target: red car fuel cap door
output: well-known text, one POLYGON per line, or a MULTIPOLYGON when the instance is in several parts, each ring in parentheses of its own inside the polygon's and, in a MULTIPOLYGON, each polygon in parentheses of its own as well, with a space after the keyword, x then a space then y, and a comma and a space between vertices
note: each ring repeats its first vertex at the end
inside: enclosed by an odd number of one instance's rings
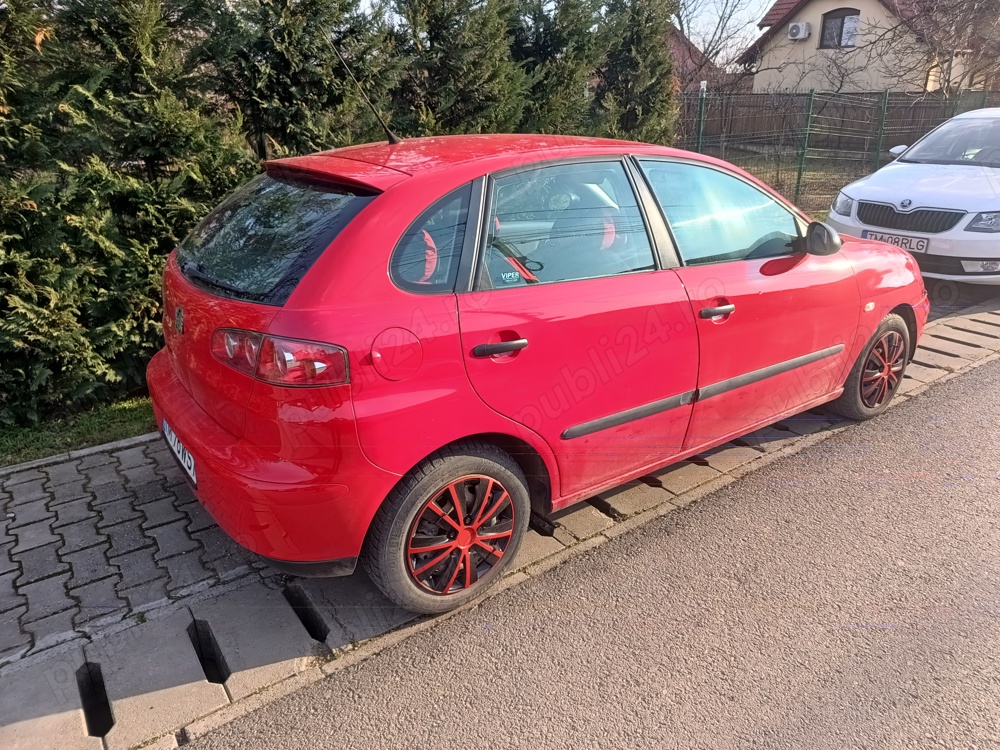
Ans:
POLYGON ((407 329, 394 327, 383 330, 376 338, 372 345, 371 352, 372 364, 377 373, 384 378, 391 381, 399 381, 409 377, 416 373, 422 362, 422 348, 418 338, 407 329))

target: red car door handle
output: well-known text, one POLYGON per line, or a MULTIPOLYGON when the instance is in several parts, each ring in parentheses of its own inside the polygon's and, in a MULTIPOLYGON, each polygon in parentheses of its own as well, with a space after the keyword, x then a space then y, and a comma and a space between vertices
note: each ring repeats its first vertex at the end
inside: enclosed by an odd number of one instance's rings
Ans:
POLYGON ((477 345, 472 349, 472 355, 475 357, 483 358, 516 351, 526 348, 528 344, 528 339, 521 338, 515 340, 503 342, 477 345))
POLYGON ((732 314, 736 309, 734 303, 721 306, 700 309, 700 317, 703 319, 709 319, 732 314))

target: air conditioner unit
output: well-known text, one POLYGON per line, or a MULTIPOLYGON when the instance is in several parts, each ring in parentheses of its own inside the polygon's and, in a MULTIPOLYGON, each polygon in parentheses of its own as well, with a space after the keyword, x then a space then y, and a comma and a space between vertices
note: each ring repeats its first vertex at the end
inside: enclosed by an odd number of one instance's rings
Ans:
POLYGON ((789 25, 787 35, 790 40, 797 41, 807 39, 811 33, 811 25, 807 22, 794 22, 789 25))

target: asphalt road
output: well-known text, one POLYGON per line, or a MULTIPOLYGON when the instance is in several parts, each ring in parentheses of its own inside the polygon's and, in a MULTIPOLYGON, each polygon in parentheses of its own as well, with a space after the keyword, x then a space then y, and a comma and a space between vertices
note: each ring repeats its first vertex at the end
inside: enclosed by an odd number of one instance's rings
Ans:
POLYGON ((192 748, 562 748, 906 748, 1000 748, 1000 523, 998 519, 1000 364, 993 362, 804 452, 751 474, 685 511, 676 512, 486 602, 480 607, 193 742, 192 748))

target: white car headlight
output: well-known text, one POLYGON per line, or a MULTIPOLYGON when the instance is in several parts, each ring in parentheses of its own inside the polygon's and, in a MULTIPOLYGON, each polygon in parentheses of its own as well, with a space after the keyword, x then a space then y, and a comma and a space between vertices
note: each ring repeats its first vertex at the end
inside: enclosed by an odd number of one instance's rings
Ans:
POLYGON ((966 231, 986 233, 1000 233, 1000 212, 985 212, 977 215, 970 224, 966 227, 966 231))
POLYGON ((839 192, 830 209, 835 213, 844 216, 850 216, 853 208, 854 200, 842 192, 839 192))

